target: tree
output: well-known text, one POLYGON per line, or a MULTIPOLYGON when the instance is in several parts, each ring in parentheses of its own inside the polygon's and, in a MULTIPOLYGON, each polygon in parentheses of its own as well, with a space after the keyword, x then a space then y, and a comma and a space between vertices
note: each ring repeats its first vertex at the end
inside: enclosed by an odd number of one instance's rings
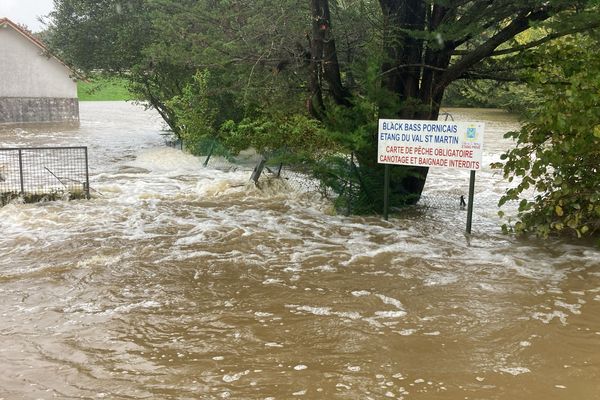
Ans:
MULTIPOLYGON (((394 108, 379 103, 379 116, 388 118, 437 119, 445 90, 453 82, 460 79, 484 78, 505 80, 507 75, 513 75, 520 68, 528 68, 518 59, 524 51, 571 33, 588 30, 599 27, 598 7, 586 1, 543 0, 539 1, 489 0, 470 1, 454 0, 378 0, 381 11, 381 84, 389 96, 395 98, 394 108), (518 44, 515 37, 533 26, 546 30, 547 34, 536 40, 518 44)), ((339 81, 339 67, 337 61, 328 0, 310 0, 313 19, 312 58, 322 76, 317 80, 315 71, 311 76, 311 96, 321 104, 322 85, 325 81, 335 103, 345 105, 354 102, 339 81)), ((427 174, 428 168, 403 167, 393 175, 392 188, 402 202, 415 202, 419 199, 427 174)), ((367 144, 356 153, 363 170, 375 183, 382 170, 375 162, 376 138, 374 134, 367 138, 367 144)))
POLYGON ((83 71, 88 72, 94 70, 119 73, 130 70, 142 57, 142 52, 152 38, 152 28, 149 18, 149 10, 146 0, 54 0, 54 10, 44 20, 47 25, 48 45, 63 58, 83 71))
POLYGON ((530 74, 532 87, 539 100, 539 105, 527 114, 527 122, 520 131, 508 133, 507 137, 516 139, 516 146, 501 157, 505 161, 495 166, 502 168, 506 178, 519 183, 501 198, 500 206, 512 201, 519 201, 516 223, 505 225, 504 230, 512 229, 516 233, 534 233, 544 238, 552 234, 571 234, 578 237, 595 236, 600 231, 600 110, 597 105, 600 91, 600 59, 597 55, 600 38, 578 35, 565 38, 530 54, 528 58, 535 60, 544 60, 539 69, 530 74))
MULTIPOLYGON (((173 132, 180 137, 183 125, 179 120, 183 109, 175 110, 170 105, 173 98, 182 96, 187 85, 194 85, 196 73, 210 70, 211 79, 220 83, 219 98, 224 101, 219 108, 219 117, 241 120, 245 114, 264 107, 265 103, 291 105, 292 99, 301 105, 300 84, 291 80, 288 65, 304 61, 296 37, 307 24, 306 18, 300 13, 295 0, 276 2, 265 0, 184 0, 180 1, 164 0, 55 0, 55 10, 49 16, 50 47, 65 60, 86 72, 98 72, 121 75, 129 79, 131 91, 158 111, 173 132), (290 97, 290 92, 298 94, 290 97)), ((303 109, 296 105, 296 111, 303 109)))

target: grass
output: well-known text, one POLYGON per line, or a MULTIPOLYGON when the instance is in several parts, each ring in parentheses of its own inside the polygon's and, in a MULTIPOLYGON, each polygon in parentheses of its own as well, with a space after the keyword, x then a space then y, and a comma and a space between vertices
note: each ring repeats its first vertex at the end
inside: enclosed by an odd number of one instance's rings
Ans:
POLYGON ((91 77, 87 82, 81 81, 78 82, 78 96, 80 101, 120 101, 131 100, 134 98, 127 88, 127 81, 122 78, 91 77))

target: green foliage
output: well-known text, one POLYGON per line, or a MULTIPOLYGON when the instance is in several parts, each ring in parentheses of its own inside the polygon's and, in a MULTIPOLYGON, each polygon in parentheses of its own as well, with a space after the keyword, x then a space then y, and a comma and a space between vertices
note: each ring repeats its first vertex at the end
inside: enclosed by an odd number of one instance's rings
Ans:
POLYGON ((600 92, 600 59, 597 55, 599 41, 583 36, 573 36, 542 49, 531 56, 544 59, 543 67, 531 73, 535 92, 541 103, 529 114, 528 121, 519 132, 513 132, 506 135, 516 140, 517 146, 502 156, 504 162, 495 166, 502 167, 506 178, 519 184, 509 189, 499 202, 501 206, 510 201, 519 201, 517 223, 504 228, 519 233, 532 232, 543 238, 553 234, 571 234, 578 237, 597 235, 600 230, 600 110, 598 103, 600 92))
POLYGON ((179 135, 189 149, 194 149, 199 145, 208 137, 213 136, 216 130, 216 123, 218 111, 218 105, 215 100, 211 95, 211 87, 210 89, 211 77, 210 72, 206 71, 197 71, 191 82, 185 85, 180 95, 176 95, 166 102, 167 107, 171 109, 176 117, 179 135))
POLYGON ((320 122, 306 116, 298 114, 285 115, 281 114, 270 114, 262 116, 242 119, 239 123, 229 120, 222 124, 220 131, 220 135, 227 147, 236 152, 252 148, 269 158, 274 157, 278 160, 293 163, 309 162, 326 154, 334 152, 339 149, 339 145, 329 137, 328 133, 320 122))
POLYGON ((47 38, 48 43, 53 51, 70 64, 86 72, 94 70, 101 70, 105 72, 115 72, 128 70, 139 61, 142 55, 142 50, 152 38, 148 2, 143 0, 54 0, 54 10, 49 14, 47 38))

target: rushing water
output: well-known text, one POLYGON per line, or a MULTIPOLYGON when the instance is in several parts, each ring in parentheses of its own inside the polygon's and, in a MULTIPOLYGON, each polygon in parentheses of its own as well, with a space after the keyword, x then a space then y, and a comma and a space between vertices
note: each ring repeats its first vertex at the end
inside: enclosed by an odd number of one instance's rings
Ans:
MULTIPOLYGON (((9 129, 0 130, 0 146, 57 145, 89 145, 93 188, 97 190, 92 200, 9 205, 0 209, 0 399, 333 399, 600 399, 600 253, 593 248, 564 243, 514 239, 500 233, 496 204, 505 186, 500 173, 486 168, 478 174, 473 236, 464 237, 466 213, 458 208, 458 196, 467 192, 468 173, 432 169, 426 188, 427 206, 384 222, 379 218, 333 216, 328 203, 274 181, 259 189, 248 183, 248 171, 204 169, 201 160, 162 146, 161 123, 154 114, 124 103, 81 103, 82 126, 73 130, 9 129)), ((485 164, 495 161, 508 145, 501 135, 518 124, 512 116, 495 111, 453 110, 455 119, 487 121, 485 164)))

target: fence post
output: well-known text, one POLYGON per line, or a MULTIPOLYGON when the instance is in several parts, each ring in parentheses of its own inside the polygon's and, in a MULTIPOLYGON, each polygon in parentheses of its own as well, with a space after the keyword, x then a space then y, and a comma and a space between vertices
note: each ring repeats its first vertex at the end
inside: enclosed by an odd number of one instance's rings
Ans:
POLYGON ((348 176, 348 180, 347 187, 348 185, 347 196, 347 205, 346 214, 348 217, 351 213, 352 201, 352 189, 353 191, 352 177, 354 158, 354 154, 352 151, 349 167, 348 176))
POLYGON ((212 155, 217 143, 217 139, 215 138, 212 143, 207 156, 203 165, 205 167, 207 167, 212 155))
POLYGON ((24 179, 23 166, 22 153, 22 149, 18 149, 19 167, 20 183, 21 195, 24 195, 24 179))
POLYGON ((255 167, 251 175, 250 180, 255 181, 253 182, 257 185, 260 177, 263 171, 265 165, 267 161, 265 158, 261 158, 259 162, 255 167))
POLYGON ((85 189, 86 199, 90 199, 91 198, 90 193, 89 172, 88 154, 88 150, 87 145, 85 148, 84 146, 85 164, 85 178, 86 180, 85 185, 85 189))

